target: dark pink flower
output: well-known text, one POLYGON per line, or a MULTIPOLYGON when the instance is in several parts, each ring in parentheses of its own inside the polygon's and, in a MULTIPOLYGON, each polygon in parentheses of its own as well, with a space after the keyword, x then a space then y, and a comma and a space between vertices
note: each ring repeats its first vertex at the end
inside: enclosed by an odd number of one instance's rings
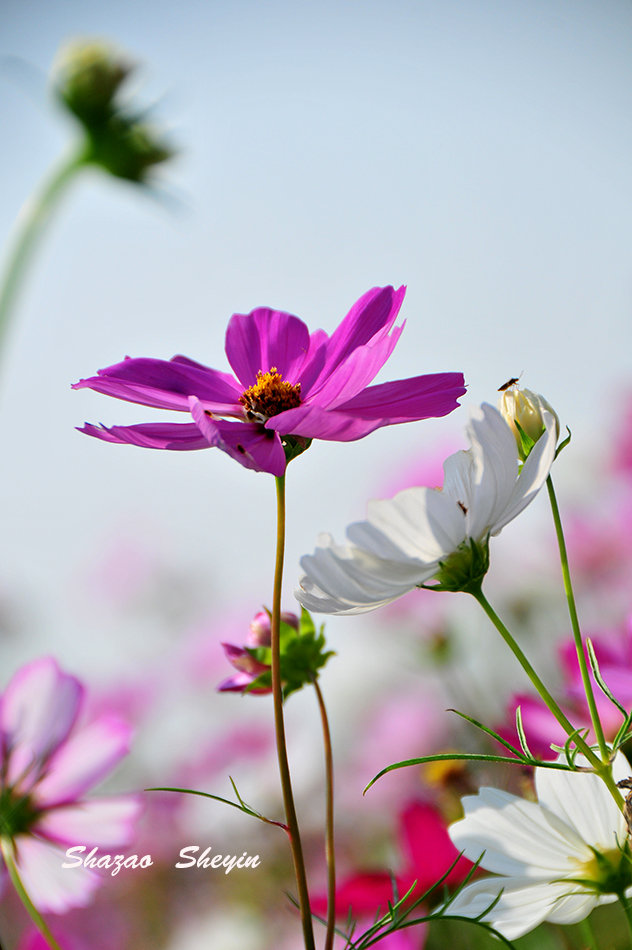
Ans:
POLYGON ((75 384, 73 388, 89 388, 113 397, 153 407, 190 413, 192 423, 152 423, 108 427, 86 424, 81 431, 106 441, 160 449, 185 450, 218 447, 247 468, 282 476, 286 469, 286 453, 304 448, 312 438, 345 442, 360 439, 379 427, 449 414, 465 391, 462 373, 440 373, 369 386, 392 352, 404 326, 393 327, 406 290, 389 287, 371 289, 358 300, 330 338, 322 329, 310 334, 306 325, 294 315, 264 307, 231 317, 226 334, 226 354, 235 376, 215 370, 180 355, 168 361, 147 358, 127 359, 75 384))
MULTIPOLYGON (((401 898, 417 882, 411 900, 421 897, 432 886, 454 865, 444 882, 445 886, 453 886, 464 880, 473 865, 463 857, 455 864, 459 853, 448 835, 446 824, 435 806, 426 802, 413 801, 405 807, 399 817, 400 825, 400 844, 405 857, 405 864, 402 870, 394 875, 388 870, 362 871, 341 880, 336 889, 336 914, 339 919, 375 917, 376 913, 386 913, 389 901, 393 903, 393 881, 401 898)), ((312 902, 312 909, 317 913, 324 913, 326 909, 326 898, 318 895, 312 902)))
POLYGON ((130 735, 128 726, 113 715, 104 715, 84 727, 76 726, 85 691, 78 680, 60 670, 53 658, 43 658, 24 666, 13 676, 0 700, 0 836, 11 844, 18 872, 29 896, 39 911, 59 913, 88 903, 93 891, 103 879, 97 872, 83 867, 62 868, 66 848, 84 844, 87 852, 94 847, 110 850, 128 843, 141 804, 134 796, 83 799, 84 793, 103 778, 128 751, 130 735))

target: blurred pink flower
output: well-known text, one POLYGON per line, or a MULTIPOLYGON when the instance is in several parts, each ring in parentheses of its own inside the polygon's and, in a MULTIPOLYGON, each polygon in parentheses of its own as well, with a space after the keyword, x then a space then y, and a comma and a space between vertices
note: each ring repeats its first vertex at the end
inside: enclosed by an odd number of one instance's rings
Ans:
POLYGON ((13 676, 0 700, 0 836, 10 842, 17 869, 27 893, 38 910, 59 913, 86 904, 103 878, 95 871, 82 867, 62 868, 65 850, 72 846, 118 848, 129 842, 141 805, 135 796, 83 799, 83 794, 106 775, 128 751, 130 735, 126 724, 114 715, 105 715, 85 726, 76 727, 85 689, 77 679, 61 671, 53 658, 43 658, 24 666, 13 676))
MULTIPOLYGON (((339 919, 374 920, 377 913, 385 913, 388 909, 388 902, 393 902, 393 881, 400 899, 416 883, 411 900, 419 898, 441 878, 456 860, 459 853, 450 840, 445 822, 435 806, 427 802, 413 801, 404 808, 399 817, 399 843, 405 862, 403 870, 393 876, 389 870, 361 871, 342 879, 336 888, 336 914, 339 919)), ((464 879, 472 866, 468 860, 461 858, 451 870, 444 882, 446 886, 456 885, 464 879)), ((320 914, 326 913, 326 897, 318 894, 312 901, 313 910, 320 914)))
POLYGON ((457 407, 457 399, 465 393, 462 373, 440 373, 369 386, 392 352, 404 326, 394 327, 406 289, 389 287, 371 289, 356 302, 331 337, 320 329, 311 334, 304 323, 291 314, 266 308, 232 316, 227 328, 225 350, 235 376, 212 369, 180 355, 168 361, 148 358, 127 359, 75 384, 73 388, 86 388, 138 404, 190 413, 191 423, 148 423, 107 428, 86 424, 81 431, 106 441, 159 449, 188 450, 217 447, 247 468, 282 476, 286 468, 286 447, 303 450, 313 438, 347 442, 362 438, 379 427, 446 415, 457 407))
MULTIPOLYGON (((556 754, 551 748, 551 743, 564 746, 567 735, 540 698, 527 694, 518 694, 512 697, 508 707, 508 720, 512 723, 511 727, 499 728, 498 732, 513 742, 517 742, 517 734, 514 724, 516 707, 520 706, 522 719, 528 744, 535 755, 545 759, 555 758, 556 754)), ((621 636, 618 632, 605 632, 591 638, 603 680, 614 695, 625 708, 632 708, 632 617, 625 635, 621 636)), ((561 706, 576 728, 588 730, 588 742, 595 741, 574 642, 570 640, 561 645, 559 657, 564 679, 561 706)), ((613 739, 622 722, 622 715, 597 685, 591 674, 594 696, 606 739, 613 739)))

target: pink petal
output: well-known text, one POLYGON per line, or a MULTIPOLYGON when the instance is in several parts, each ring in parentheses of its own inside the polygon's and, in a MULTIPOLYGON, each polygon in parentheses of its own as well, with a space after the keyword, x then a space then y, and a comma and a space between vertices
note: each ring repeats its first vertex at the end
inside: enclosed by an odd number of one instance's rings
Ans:
POLYGON ((79 431, 104 441, 119 444, 130 444, 148 448, 173 450, 178 451, 203 449, 209 447, 208 440, 202 436, 197 425, 190 423, 145 423, 127 426, 115 426, 109 427, 92 425, 87 423, 79 431))
POLYGON ((395 329, 391 335, 372 342, 367 346, 362 346, 352 351, 346 359, 318 380, 309 392, 309 401, 324 408, 336 408, 362 391, 375 377, 390 356, 396 345, 403 329, 403 325, 395 329))
POLYGON ((406 289, 403 285, 396 292, 392 286, 382 288, 376 287, 368 291, 358 299, 331 337, 327 350, 327 357, 321 379, 328 377, 335 368, 348 359, 352 352, 358 348, 366 346, 369 342, 373 344, 388 334, 400 310, 406 289))
POLYGON ((294 383, 298 381, 299 370, 305 362, 310 346, 310 336, 306 325, 298 318, 287 313, 266 308, 258 308, 247 314, 234 314, 227 327, 225 349, 230 364, 245 389, 255 383, 258 371, 267 372, 275 366, 284 379, 294 383))
POLYGON ((276 476, 284 475, 286 465, 285 453, 279 436, 268 431, 258 424, 212 419, 205 411, 201 403, 193 397, 190 401, 192 417, 210 446, 219 448, 245 467, 257 471, 268 472, 276 476))
POLYGON ((378 385, 370 387, 347 401, 330 408, 321 405, 321 392, 317 394, 305 404, 285 411, 267 420, 266 427, 282 434, 290 434, 308 438, 338 441, 353 441, 361 438, 380 427, 444 415, 458 406, 457 398, 465 392, 462 375, 457 373, 427 375, 378 385))
MULTIPOLYGON (((389 901, 393 901, 393 882, 390 873, 380 871, 359 873, 351 876, 342 881, 336 888, 335 904, 337 917, 346 919, 350 913, 354 919, 369 914, 374 917, 378 910, 385 913, 389 901)), ((326 912, 327 903, 325 895, 316 895, 312 901, 312 909, 317 913, 322 914, 326 912)), ((405 893, 401 880, 396 879, 399 898, 405 893)))
POLYGON ((0 712, 0 731, 4 734, 9 750, 8 774, 6 780, 9 785, 18 783, 23 790, 27 790, 39 776, 41 767, 52 754, 66 739, 76 719, 83 696, 83 688, 76 678, 62 672, 52 657, 37 660, 23 667, 14 675, 2 697, 0 712), (26 769, 30 771, 29 777, 20 781, 26 769))
POLYGON ((316 438, 324 440, 347 442, 362 438, 381 426, 381 420, 366 420, 353 417, 349 414, 325 409, 311 405, 302 405, 296 408, 285 411, 268 419, 265 424, 266 429, 275 431, 283 435, 294 435, 312 439, 316 438))
POLYGON ((232 407, 234 412, 242 391, 232 376, 201 365, 184 357, 175 357, 170 361, 147 358, 130 358, 99 371, 97 376, 81 380, 71 388, 77 389, 86 388, 127 401, 158 408, 188 411, 188 397, 194 395, 205 402, 207 408, 220 412, 232 407))
POLYGON ((34 796, 37 803, 43 807, 49 807, 55 803, 73 801, 103 778, 129 750, 131 729, 125 722, 114 715, 103 717, 72 735, 50 760, 47 773, 34 790, 34 796))
POLYGON ((39 818, 35 827, 37 833, 57 843, 69 845, 86 845, 89 849, 94 846, 105 847, 120 847, 127 844, 133 838, 134 824, 142 809, 141 799, 135 796, 118 796, 105 798, 95 798, 69 805, 56 806, 39 818))
POLYGON ((63 851, 49 844, 27 835, 20 835, 15 838, 18 871, 23 884, 32 902, 40 912, 64 913, 72 908, 84 906, 90 902, 92 894, 103 880, 95 871, 81 867, 63 868, 62 865, 66 859, 63 851))
MULTIPOLYGON (((449 837, 445 822, 435 807, 426 803, 416 802, 409 805, 404 811, 401 817, 402 835, 409 858, 410 868, 407 875, 411 881, 417 880, 417 894, 420 895, 435 883, 457 859, 459 852, 449 837)), ((447 884, 453 884, 463 880, 471 868, 471 863, 462 857, 446 879, 447 884)))
POLYGON ((457 399, 465 394, 464 379, 462 373, 441 373, 425 375, 377 385, 366 389, 346 402, 335 407, 340 411, 346 412, 358 418, 371 419, 382 416, 388 418, 388 425, 411 420, 443 416, 454 410, 458 405, 457 399))

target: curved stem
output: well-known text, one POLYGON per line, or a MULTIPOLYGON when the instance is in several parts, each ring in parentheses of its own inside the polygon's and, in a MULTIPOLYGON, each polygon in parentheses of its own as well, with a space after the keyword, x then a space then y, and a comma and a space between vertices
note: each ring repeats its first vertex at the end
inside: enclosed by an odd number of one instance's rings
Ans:
POLYGON ((11 310, 24 272, 44 227, 48 220, 56 203, 73 177, 86 162, 86 148, 82 147, 81 151, 73 153, 56 168, 37 193, 30 198, 23 206, 18 217, 15 231, 0 285, 0 349, 4 343, 10 319, 11 310))
POLYGON ((280 623, 282 582, 285 542, 285 476, 276 477, 277 511, 277 531, 276 554, 271 625, 271 668, 274 709, 276 745, 285 813, 294 866, 305 946, 306 950, 315 950, 315 946, 304 859, 294 801, 287 752, 283 711, 283 697, 280 664, 280 623))
POLYGON ((332 950, 335 930, 335 894, 336 880, 334 834, 334 798, 333 759, 330 730, 325 704, 317 679, 314 679, 313 683, 317 698, 321 717, 325 754, 326 784, 326 847, 327 879, 327 926, 324 950, 332 950))
POLYGON ((558 543, 564 586, 581 675, 582 682, 588 705, 594 733, 598 743, 603 762, 608 762, 609 754, 601 722, 599 716, 586 660, 572 586, 566 547, 557 500, 551 476, 547 477, 547 488, 553 516, 558 543))
POLYGON ((44 938, 52 950, 63 950, 56 940, 45 922, 31 900, 21 880, 15 861, 13 845, 10 839, 0 837, 0 847, 9 875, 17 893, 34 925, 44 938))
POLYGON ((613 796, 619 808, 623 810, 624 803, 623 798, 612 777, 611 767, 609 763, 601 761, 582 737, 577 732, 546 687, 509 631, 498 616, 480 588, 471 592, 513 653, 546 705, 569 737, 572 737, 577 747, 584 755, 597 774, 601 777, 613 796))

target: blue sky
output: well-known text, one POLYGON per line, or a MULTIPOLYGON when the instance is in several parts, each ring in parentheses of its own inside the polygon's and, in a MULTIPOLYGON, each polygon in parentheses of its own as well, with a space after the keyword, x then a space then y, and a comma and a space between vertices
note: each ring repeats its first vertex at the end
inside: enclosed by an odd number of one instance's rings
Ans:
MULTIPOLYGON (((224 369, 223 332, 230 314, 264 304, 285 309, 330 332, 361 292, 379 283, 407 284, 406 331, 382 378, 462 369, 470 386, 465 404, 495 399, 498 385, 522 372, 524 385, 544 393, 573 431, 578 453, 588 457, 608 429, 614 430, 621 391, 630 384, 632 69, 629 55, 632 9, 626 2, 341 0, 337 2, 109 2, 5 0, 0 15, 0 108, 4 130, 0 182, 0 218, 7 233, 25 199, 71 142, 72 124, 47 101, 46 75, 60 43, 78 34, 113 39, 142 65, 134 84, 139 102, 155 102, 154 119, 166 127, 182 153, 165 171, 160 202, 95 173, 78 184, 51 225, 21 298, 4 363, 0 412, 6 447, 1 475, 7 584, 48 602, 49 641, 81 660, 79 619, 71 602, 83 565, 118 532, 143 533, 196 576, 211 572, 219 601, 245 581, 234 568, 247 550, 255 598, 267 598, 273 484, 210 451, 184 457, 102 445, 74 432, 84 419, 113 423, 150 419, 149 411, 69 389, 71 382, 127 355, 169 357, 177 351, 224 369)), ((337 530, 363 514, 366 499, 380 489, 394 466, 463 428, 465 409, 446 420, 384 430, 355 445, 316 445, 296 467, 289 490, 295 520, 288 555, 288 582, 295 580, 297 556, 311 548, 318 530, 337 530)))

